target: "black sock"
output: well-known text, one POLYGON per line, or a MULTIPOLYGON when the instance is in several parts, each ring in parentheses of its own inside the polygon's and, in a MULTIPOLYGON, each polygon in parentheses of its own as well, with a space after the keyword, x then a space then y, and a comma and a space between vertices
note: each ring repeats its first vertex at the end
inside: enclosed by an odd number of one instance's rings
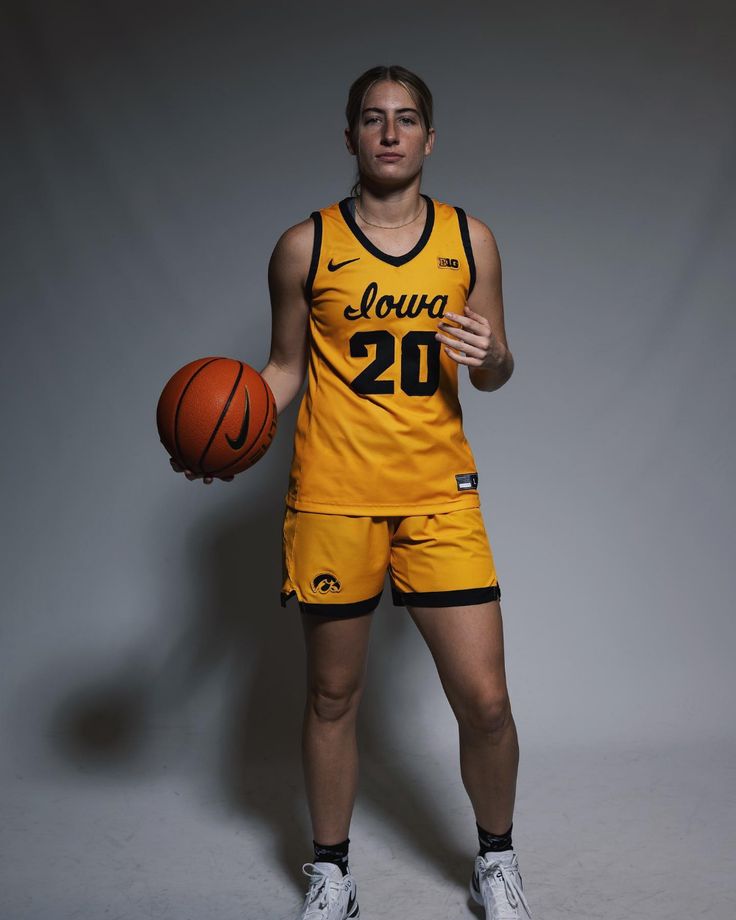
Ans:
POLYGON ((340 843, 332 845, 327 845, 319 844, 313 840, 314 850, 314 861, 329 862, 338 865, 344 877, 348 871, 348 861, 349 837, 346 840, 340 843))
POLYGON ((496 852, 509 850, 513 848, 512 844, 511 833, 513 826, 513 822, 506 833, 499 835, 494 835, 484 829, 476 821, 476 826, 478 831, 479 847, 479 855, 484 855, 487 851, 492 851, 496 852))

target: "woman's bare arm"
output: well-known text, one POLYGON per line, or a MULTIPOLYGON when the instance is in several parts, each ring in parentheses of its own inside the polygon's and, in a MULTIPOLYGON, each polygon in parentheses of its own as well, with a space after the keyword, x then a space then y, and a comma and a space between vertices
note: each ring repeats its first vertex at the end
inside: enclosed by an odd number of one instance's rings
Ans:
MULTIPOLYGON (((300 390, 306 370, 307 356, 307 322, 309 307, 305 292, 314 241, 314 223, 309 219, 290 228, 281 235, 273 251, 268 268, 268 277, 272 315, 271 347, 268 363, 260 372, 274 393, 277 415, 290 403, 300 390)), ((174 460, 169 460, 174 471, 184 473, 189 480, 202 479, 206 485, 213 481, 213 475, 204 476, 183 468, 174 460)), ((215 477, 232 482, 232 474, 215 477)))
POLYGON ((305 288, 310 265, 314 240, 314 222, 308 219, 290 228, 282 234, 275 247, 269 263, 268 276, 272 315, 271 344, 268 362, 260 372, 271 388, 276 401, 277 412, 281 413, 299 392, 305 376, 307 364, 307 324, 309 309, 305 288))

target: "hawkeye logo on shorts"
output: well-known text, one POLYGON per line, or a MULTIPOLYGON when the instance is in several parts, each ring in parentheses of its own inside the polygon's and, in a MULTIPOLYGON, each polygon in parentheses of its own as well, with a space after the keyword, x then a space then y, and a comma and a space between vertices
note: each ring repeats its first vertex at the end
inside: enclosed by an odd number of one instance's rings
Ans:
POLYGON ((317 575, 312 579, 311 584, 312 591, 318 594, 325 595, 329 593, 339 593, 341 589, 341 583, 335 575, 329 572, 324 572, 317 575))
POLYGON ((448 258, 438 257, 438 267, 443 268, 460 269, 459 260, 454 258, 448 258))
POLYGON ((455 476, 457 484, 457 490, 462 491, 472 489, 477 489, 478 485, 478 472, 471 472, 473 473, 456 474, 455 476))

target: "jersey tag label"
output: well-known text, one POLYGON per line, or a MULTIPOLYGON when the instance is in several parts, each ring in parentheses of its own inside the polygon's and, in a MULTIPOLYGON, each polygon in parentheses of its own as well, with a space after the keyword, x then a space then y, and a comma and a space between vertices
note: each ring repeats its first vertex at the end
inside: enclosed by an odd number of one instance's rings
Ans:
POLYGON ((455 476, 457 484, 457 489, 460 491, 471 489, 477 489, 478 485, 478 472, 471 472, 473 473, 456 474, 455 476))

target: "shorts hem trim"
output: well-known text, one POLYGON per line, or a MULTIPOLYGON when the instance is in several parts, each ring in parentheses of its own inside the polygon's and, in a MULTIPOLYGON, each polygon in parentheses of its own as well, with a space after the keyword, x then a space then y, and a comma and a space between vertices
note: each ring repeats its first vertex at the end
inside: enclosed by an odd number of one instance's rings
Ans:
POLYGON ((444 591, 424 592, 402 592, 391 583, 392 598, 394 606, 407 606, 405 605, 436 607, 470 605, 478 604, 500 599, 501 595, 501 590, 498 584, 485 587, 444 591))
MULTIPOLYGON (((327 617, 345 619, 373 612, 380 601, 383 591, 376 595, 361 601, 345 603, 315 603, 302 601, 297 598, 301 612, 327 617)), ((281 606, 285 608, 287 599, 297 594, 293 589, 289 594, 281 592, 281 606)))

